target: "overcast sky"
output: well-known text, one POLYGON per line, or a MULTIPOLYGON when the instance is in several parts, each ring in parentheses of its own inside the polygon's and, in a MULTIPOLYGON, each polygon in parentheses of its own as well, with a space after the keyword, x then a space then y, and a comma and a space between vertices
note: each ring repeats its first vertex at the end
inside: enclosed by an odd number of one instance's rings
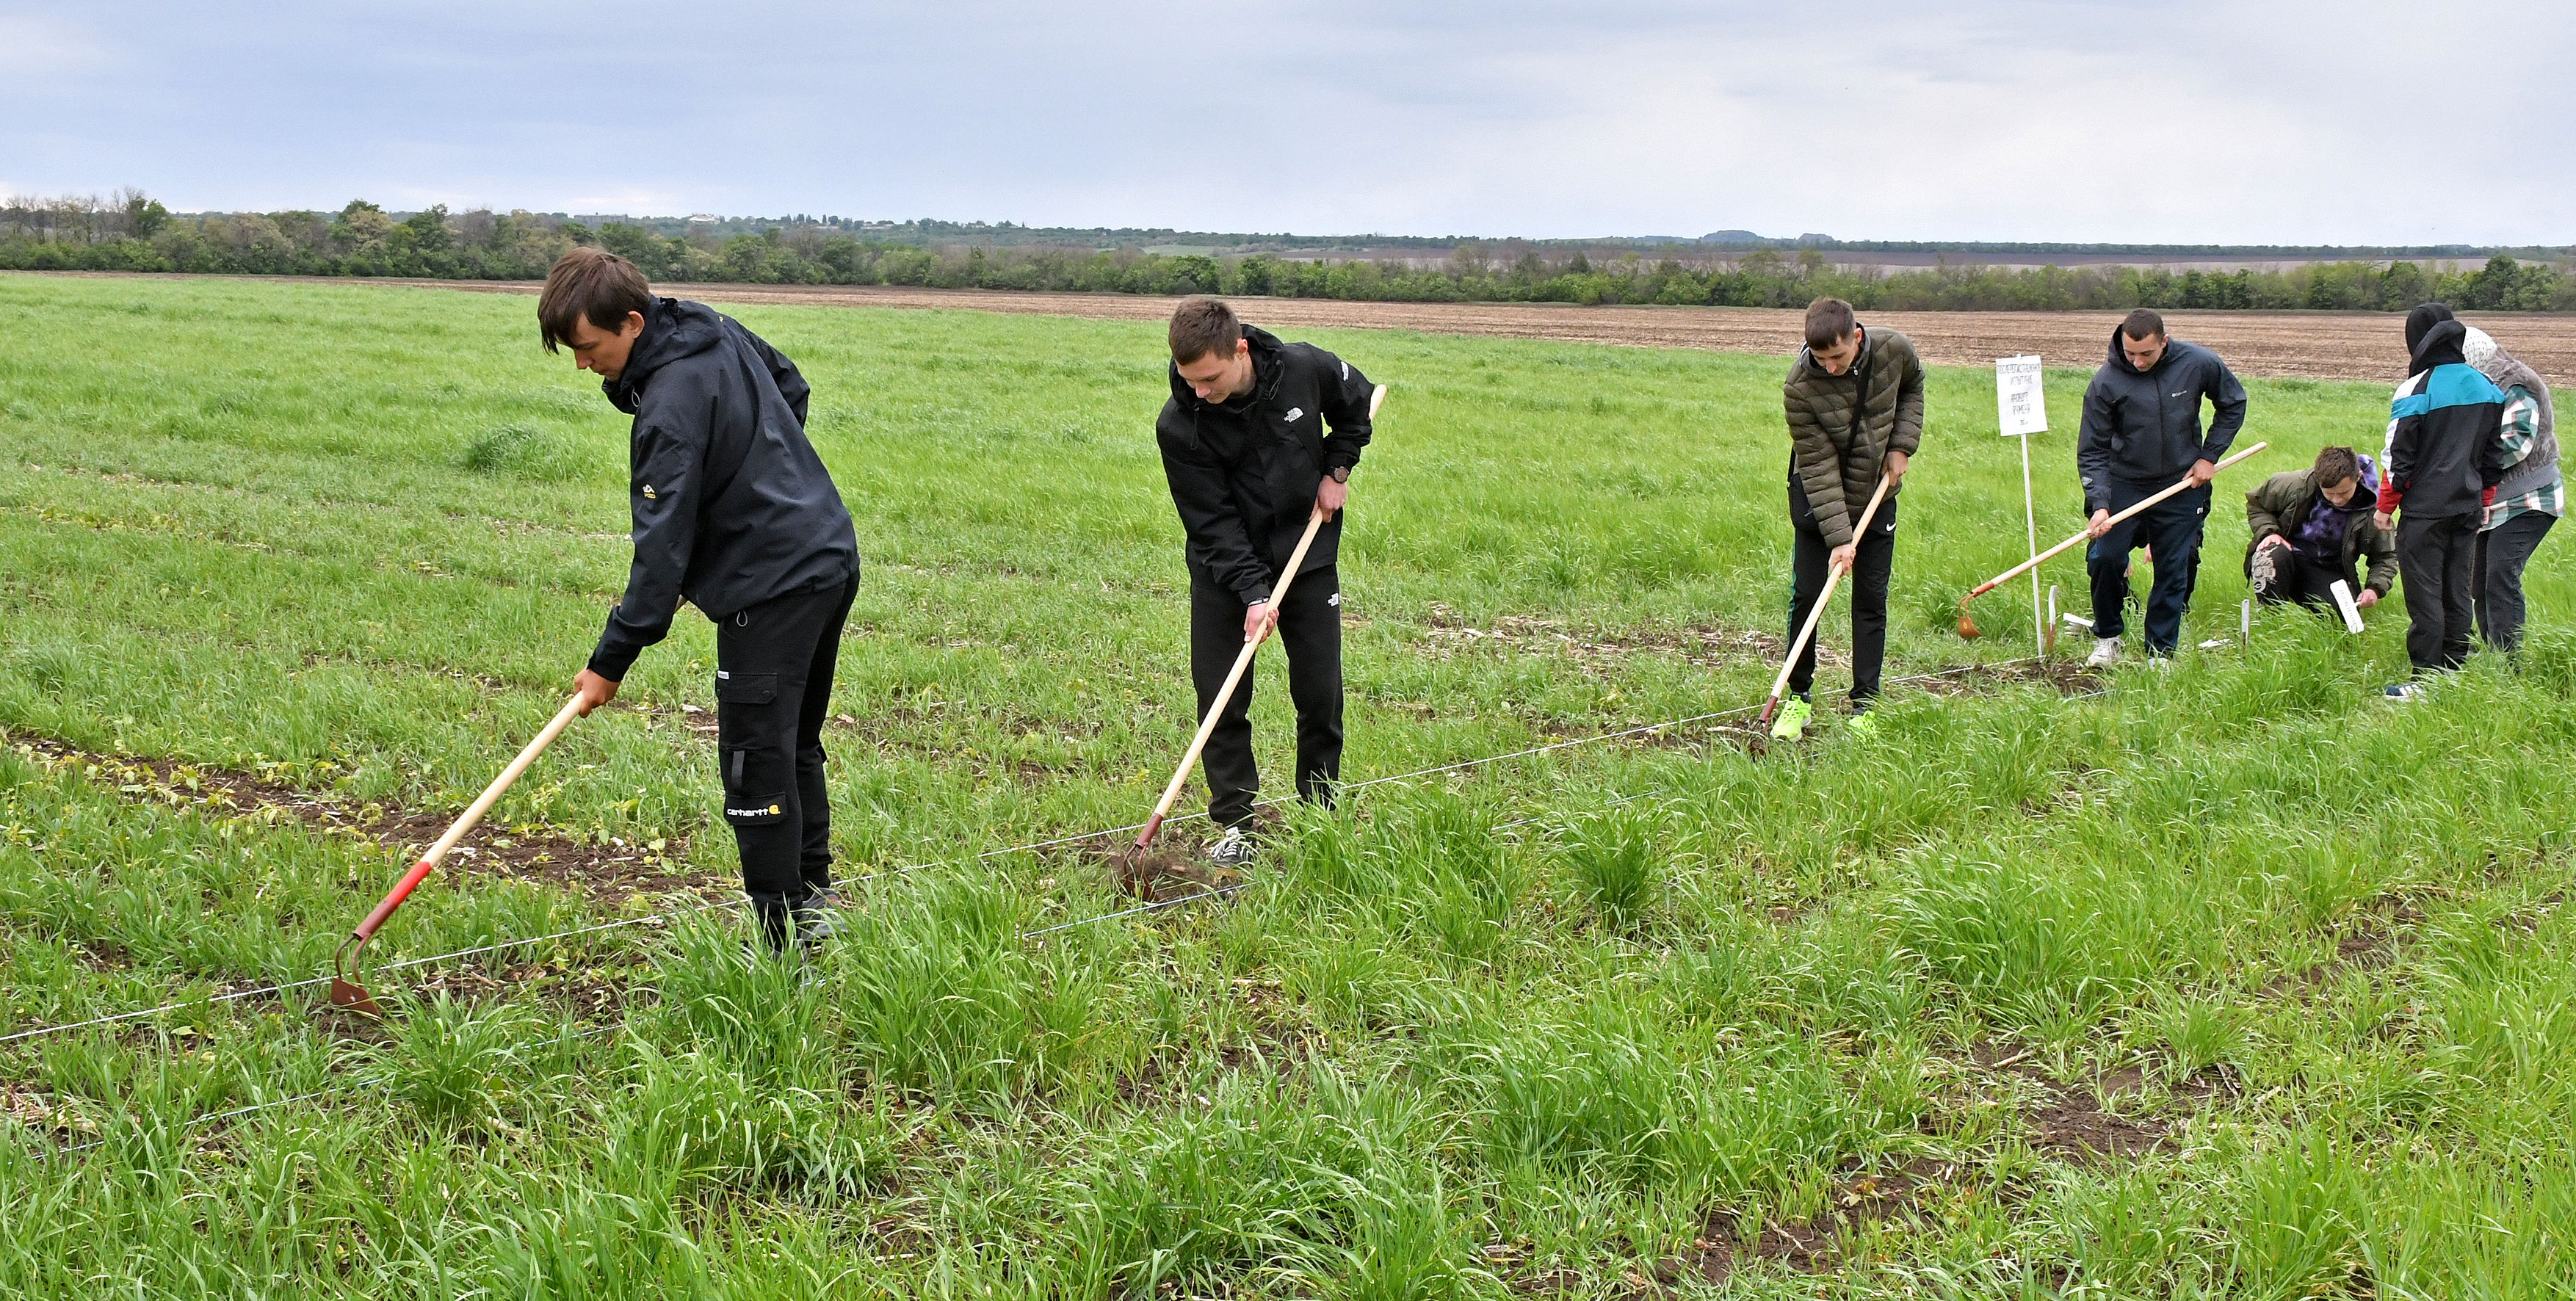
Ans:
POLYGON ((386 205, 647 213, 813 214, 1224 230, 1560 237, 1748 230, 1864 238, 2269 243, 2568 243, 2576 240, 2576 3, 2496 0, 2464 10, 2415 3, 2267 4, 2263 0, 1703 3, 1152 3, 548 4, 453 0, 429 7, 276 0, 261 6, 0 0, 0 191, 53 194, 138 186, 177 209, 332 208, 360 195, 386 205))

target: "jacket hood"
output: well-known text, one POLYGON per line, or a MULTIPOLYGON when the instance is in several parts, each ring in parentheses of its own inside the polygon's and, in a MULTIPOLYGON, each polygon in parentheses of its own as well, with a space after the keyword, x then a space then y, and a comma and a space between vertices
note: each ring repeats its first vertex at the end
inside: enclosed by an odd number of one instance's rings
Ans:
POLYGON ((2350 509, 2371 509, 2375 503, 2379 482, 2378 469, 2372 456, 2365 452, 2356 452, 2358 467, 2358 485, 2350 509))
POLYGON ((716 348, 722 339, 722 316, 704 304, 659 297, 618 378, 601 382, 604 394, 622 411, 634 415, 643 390, 654 373, 671 362, 716 348))
MULTIPOLYGON (((1240 326, 1242 337, 1250 342, 1254 360, 1255 382, 1252 396, 1265 399, 1273 394, 1283 377, 1283 369, 1277 362, 1284 346, 1278 338, 1269 332, 1247 324, 1240 326)), ((1201 401, 1187 380, 1182 378, 1175 361, 1167 366, 1167 375, 1173 398, 1180 408, 1193 414, 1222 404, 1201 401)))
POLYGON ((2422 373, 2446 364, 2466 365, 2463 349, 2466 338, 2466 326, 2458 321, 2445 319, 2431 325, 2412 348, 2412 373, 2422 373))
MULTIPOLYGON (((2125 323, 2114 325, 2108 345, 2108 364, 2116 368, 2121 373, 2132 375, 2148 374, 2130 362, 2121 344, 2125 323)), ((2159 357, 2156 367, 2161 368, 2173 355, 2173 341, 2169 333, 2166 351, 2159 357)))
POLYGON ((2440 303, 2425 303, 2411 309, 2405 321, 2405 336, 2410 356, 2415 353, 2434 326, 2455 319, 2451 309, 2440 303))
POLYGON ((2465 362, 2485 374, 2490 361, 2501 351, 2490 334, 2474 326, 2466 326, 2462 348, 2465 362))

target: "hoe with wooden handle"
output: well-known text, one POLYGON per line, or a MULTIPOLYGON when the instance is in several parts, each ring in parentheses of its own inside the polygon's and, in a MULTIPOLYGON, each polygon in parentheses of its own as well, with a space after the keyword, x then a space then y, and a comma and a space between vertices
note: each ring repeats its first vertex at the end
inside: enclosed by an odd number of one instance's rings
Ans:
MULTIPOLYGON (((1802 652, 1814 634, 1821 616, 1838 584, 1848 571, 1848 566, 1836 565, 1829 570, 1826 582, 1789 649, 1783 665, 1760 715, 1757 728, 1767 729, 1784 695, 1789 677, 1802 652)), ((1883 474, 1854 529, 1855 561, 1857 544, 1866 537, 1868 527, 1893 480, 1883 474)))
MULTIPOLYGON (((1252 663, 1261 641, 1247 640, 1149 818, 1125 856, 1130 863, 1140 862, 1172 807, 1233 694, 1252 663)), ((1326 515, 1319 507, 1312 511, 1305 529, 1268 601, 1272 608, 1279 610, 1326 515)), ((1369 400, 1368 415, 1373 423, 1386 392, 1386 385, 1376 385, 1369 400)))
POLYGON ((576 695, 498 776, 350 934, 335 953, 335 972, 328 994, 329 1003, 375 1019, 382 1016, 381 1006, 352 978, 360 951, 430 872, 431 872, 538 756, 579 714, 580 697, 576 695))
MULTIPOLYGON (((1962 639, 1973 639, 1981 635, 1968 613, 1969 602, 2011 579, 2087 540, 2091 536, 2089 527, 2049 549, 1980 584, 1961 599, 1957 630, 1962 639)), ((2111 516, 2108 523, 2115 525, 2193 486, 2187 478, 2111 516)), ((2262 451, 2268 444, 2259 440, 2251 446, 2230 455, 2216 463, 2212 475, 2262 451)))

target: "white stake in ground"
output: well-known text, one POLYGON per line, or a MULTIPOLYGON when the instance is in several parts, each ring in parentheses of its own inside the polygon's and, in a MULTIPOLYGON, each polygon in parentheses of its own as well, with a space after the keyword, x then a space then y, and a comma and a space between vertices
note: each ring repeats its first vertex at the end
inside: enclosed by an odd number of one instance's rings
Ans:
POLYGON ((2043 660, 2049 653, 2049 627, 2042 611, 2039 580, 2035 561, 2037 557, 2035 511, 2030 474, 2029 435, 2047 431, 2042 358, 2036 354, 2000 359, 1995 363, 2001 436, 2019 438, 2025 498, 2027 552, 2031 559, 2035 646, 2043 660))

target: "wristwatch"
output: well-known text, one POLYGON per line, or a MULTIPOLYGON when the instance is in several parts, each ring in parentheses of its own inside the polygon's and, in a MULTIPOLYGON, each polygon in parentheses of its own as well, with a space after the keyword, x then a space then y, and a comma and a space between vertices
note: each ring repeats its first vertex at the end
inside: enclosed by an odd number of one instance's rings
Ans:
POLYGON ((1336 483, 1347 483, 1352 468, 1344 464, 1333 468, 1330 472, 1330 476, 1336 483))

